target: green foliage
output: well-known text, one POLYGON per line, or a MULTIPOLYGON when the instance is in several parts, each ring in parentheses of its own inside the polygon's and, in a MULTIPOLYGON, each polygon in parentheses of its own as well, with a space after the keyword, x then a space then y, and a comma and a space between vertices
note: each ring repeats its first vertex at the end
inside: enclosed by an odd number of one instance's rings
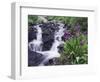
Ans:
MULTIPOLYGON (((58 21, 65 23, 63 24, 71 25, 69 26, 73 27, 78 24, 81 26, 82 30, 86 30, 85 31, 87 30, 87 25, 88 27, 87 22, 88 21, 87 17, 77 17, 63 16, 46 16, 45 18, 49 21, 55 21, 53 20, 60 22, 58 21)), ((44 22, 42 20, 38 20, 38 16, 34 15, 29 15, 28 18, 28 23, 30 27, 33 23, 34 24, 44 22)))
POLYGON ((73 27, 78 24, 83 28, 81 29, 86 29, 88 25, 87 24, 87 20, 88 22, 87 17, 70 17, 66 16, 68 17, 64 16, 49 16, 47 17, 48 21, 50 21, 54 20, 64 22, 66 24, 72 25, 70 26, 73 27))
POLYGON ((86 38, 87 37, 82 34, 80 36, 72 38, 69 40, 66 41, 64 45, 64 50, 61 57, 62 58, 62 60, 66 61, 66 62, 68 61, 68 58, 70 60, 71 64, 87 64, 88 60, 87 58, 89 57, 87 56, 87 47, 89 47, 87 46, 87 38, 86 38), (63 58, 65 58, 63 59, 63 58), (84 40, 84 41, 83 40, 84 40), (82 41, 83 41, 83 42, 82 41), (82 42, 82 43, 81 43, 82 42))
POLYGON ((37 22, 38 18, 37 16, 29 15, 28 16, 28 25, 30 26, 37 23, 38 21, 37 22))

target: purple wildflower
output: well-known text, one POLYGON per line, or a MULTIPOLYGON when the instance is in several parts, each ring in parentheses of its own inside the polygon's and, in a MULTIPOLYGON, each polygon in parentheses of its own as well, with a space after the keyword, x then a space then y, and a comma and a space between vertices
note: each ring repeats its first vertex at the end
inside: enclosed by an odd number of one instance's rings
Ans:
POLYGON ((67 40, 71 37, 71 33, 67 31, 66 31, 64 35, 65 40, 67 40))
POLYGON ((83 45, 85 41, 83 39, 81 42, 80 40, 80 45, 83 45))
POLYGON ((78 32, 80 32, 80 25, 78 23, 75 27, 75 31, 78 32))

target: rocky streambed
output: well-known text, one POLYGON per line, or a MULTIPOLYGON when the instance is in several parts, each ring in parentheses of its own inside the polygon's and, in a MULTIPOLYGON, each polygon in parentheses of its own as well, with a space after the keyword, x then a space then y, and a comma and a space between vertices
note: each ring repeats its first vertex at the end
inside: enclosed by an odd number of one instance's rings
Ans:
POLYGON ((28 31, 28 66, 38 66, 53 65, 57 65, 59 61, 57 59, 61 56, 60 51, 61 51, 63 47, 64 39, 63 37, 65 33, 64 33, 67 27, 66 25, 62 23, 48 22, 49 23, 44 23, 36 24, 30 27, 28 31))

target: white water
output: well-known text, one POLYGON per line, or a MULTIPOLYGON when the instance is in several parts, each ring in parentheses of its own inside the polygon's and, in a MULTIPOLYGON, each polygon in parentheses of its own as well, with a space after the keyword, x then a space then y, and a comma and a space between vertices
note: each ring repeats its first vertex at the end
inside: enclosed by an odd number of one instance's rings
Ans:
POLYGON ((41 53, 45 56, 47 57, 40 63, 40 66, 44 65, 45 62, 51 59, 60 57, 60 53, 58 51, 58 46, 64 43, 61 38, 64 34, 64 27, 63 29, 64 25, 62 24, 60 24, 59 29, 59 30, 55 32, 54 38, 54 42, 50 50, 49 51, 45 51, 41 53))
POLYGON ((42 51, 42 30, 39 26, 38 24, 37 26, 33 27, 37 29, 37 39, 34 40, 29 43, 29 46, 30 50, 35 51, 42 51))
POLYGON ((64 34, 64 27, 63 29, 64 25, 62 24, 60 24, 59 29, 59 30, 55 32, 54 41, 52 48, 51 46, 51 51, 57 51, 58 53, 58 51, 57 47, 61 44, 63 43, 62 38, 61 38, 64 34))
POLYGON ((54 42, 50 50, 48 51, 42 51, 42 45, 41 47, 42 41, 42 29, 38 26, 36 26, 37 32, 38 32, 37 35, 37 39, 32 41, 32 42, 29 43, 29 47, 30 47, 32 51, 35 51, 43 55, 44 57, 45 55, 45 59, 39 64, 39 66, 43 66, 45 62, 46 62, 51 59, 60 57, 60 55, 58 51, 58 46, 61 44, 63 44, 63 42, 61 38, 64 34, 64 27, 63 29, 64 26, 65 25, 60 23, 59 26, 60 24, 59 29, 58 31, 55 31, 54 40, 54 42), (31 45, 32 45, 32 46, 31 47, 31 45))

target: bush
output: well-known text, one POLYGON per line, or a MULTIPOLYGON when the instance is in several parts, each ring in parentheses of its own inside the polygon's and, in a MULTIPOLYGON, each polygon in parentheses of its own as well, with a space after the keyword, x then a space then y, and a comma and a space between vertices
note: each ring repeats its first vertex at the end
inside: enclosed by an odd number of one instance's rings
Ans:
POLYGON ((62 62, 66 61, 67 63, 70 59, 70 63, 73 64, 87 64, 88 62, 87 49, 88 48, 87 43, 87 37, 85 35, 81 34, 80 36, 72 38, 71 39, 66 41, 64 45, 64 50, 61 56, 61 58, 62 62))

